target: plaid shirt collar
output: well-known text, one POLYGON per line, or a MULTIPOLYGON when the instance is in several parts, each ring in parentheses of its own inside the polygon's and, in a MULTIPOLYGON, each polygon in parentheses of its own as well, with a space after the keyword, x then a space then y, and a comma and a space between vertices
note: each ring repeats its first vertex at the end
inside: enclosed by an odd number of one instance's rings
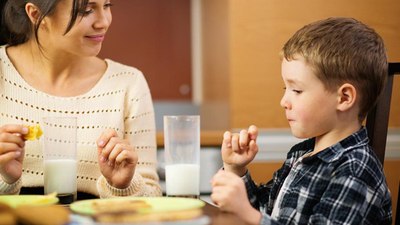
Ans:
MULTIPOLYGON (((341 159, 342 155, 351 150, 368 144, 369 141, 366 128, 362 127, 361 129, 346 138, 335 144, 323 150, 317 154, 313 156, 309 157, 303 159, 303 163, 311 162, 317 158, 321 160, 326 163, 331 163, 335 161, 341 159)), ((305 149, 306 152, 312 152, 315 142, 315 137, 312 140, 312 149, 305 149)))

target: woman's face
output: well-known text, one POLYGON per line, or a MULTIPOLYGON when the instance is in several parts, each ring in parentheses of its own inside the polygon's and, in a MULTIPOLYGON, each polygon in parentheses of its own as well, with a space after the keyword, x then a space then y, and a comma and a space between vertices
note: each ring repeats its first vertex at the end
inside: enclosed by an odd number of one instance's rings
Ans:
POLYGON ((55 9, 54 13, 46 17, 42 22, 39 32, 39 40, 45 51, 55 52, 59 54, 65 53, 80 56, 95 56, 100 52, 103 40, 112 20, 110 0, 89 0, 88 4, 84 12, 80 12, 74 24, 69 32, 65 34, 65 32, 71 18, 72 0, 61 0, 55 9))

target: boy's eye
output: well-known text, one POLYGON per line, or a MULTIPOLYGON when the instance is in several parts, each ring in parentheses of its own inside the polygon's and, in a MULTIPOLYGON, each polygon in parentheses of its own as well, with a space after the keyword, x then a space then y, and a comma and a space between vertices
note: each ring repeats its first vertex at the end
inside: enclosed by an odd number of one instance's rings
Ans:
POLYGON ((297 94, 301 94, 303 92, 301 90, 293 89, 292 91, 296 93, 297 94))
MULTIPOLYGON (((290 89, 290 88, 288 89, 296 93, 296 94, 300 94, 304 91, 301 90, 295 89, 290 89)), ((287 89, 286 87, 283 88, 285 92, 287 89)))

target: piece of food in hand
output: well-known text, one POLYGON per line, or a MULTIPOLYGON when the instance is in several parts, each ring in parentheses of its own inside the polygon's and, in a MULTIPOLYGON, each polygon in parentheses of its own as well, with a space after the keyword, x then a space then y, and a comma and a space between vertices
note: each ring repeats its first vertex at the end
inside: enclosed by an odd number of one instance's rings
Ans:
POLYGON ((27 140, 32 140, 39 139, 40 137, 43 133, 42 129, 41 129, 39 124, 34 125, 27 126, 28 128, 28 133, 23 137, 27 140))

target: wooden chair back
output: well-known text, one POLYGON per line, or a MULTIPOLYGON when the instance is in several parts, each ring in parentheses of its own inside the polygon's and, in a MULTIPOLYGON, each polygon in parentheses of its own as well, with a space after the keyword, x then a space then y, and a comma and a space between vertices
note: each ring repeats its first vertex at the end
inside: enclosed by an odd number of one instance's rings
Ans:
POLYGON ((388 72, 388 79, 382 95, 378 101, 375 107, 368 113, 366 123, 370 143, 382 164, 382 166, 384 162, 386 145, 388 128, 389 116, 394 76, 400 74, 400 63, 389 63, 388 72))

